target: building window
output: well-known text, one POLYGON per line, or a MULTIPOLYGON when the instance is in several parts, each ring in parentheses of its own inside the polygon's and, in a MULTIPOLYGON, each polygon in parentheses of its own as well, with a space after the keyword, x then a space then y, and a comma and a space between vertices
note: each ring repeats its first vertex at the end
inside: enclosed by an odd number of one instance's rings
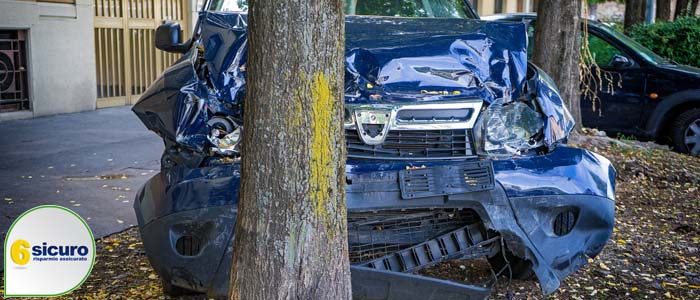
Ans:
POLYGON ((30 104, 28 95, 27 76, 26 41, 26 30, 0 30, 0 112, 6 112, 26 110, 30 110, 30 104))

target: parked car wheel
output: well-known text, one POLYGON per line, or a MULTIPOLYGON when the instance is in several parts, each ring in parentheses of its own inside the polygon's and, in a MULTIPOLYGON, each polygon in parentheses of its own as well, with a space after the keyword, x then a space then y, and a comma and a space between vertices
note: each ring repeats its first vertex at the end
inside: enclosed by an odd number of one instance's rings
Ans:
POLYGON ((672 125, 671 130, 673 140, 673 144, 676 151, 697 156, 700 155, 700 109, 696 108, 685 112, 679 115, 672 125))
POLYGON ((533 279, 535 276, 534 272, 532 269, 532 265, 530 261, 517 257, 506 250, 505 255, 501 252, 492 257, 488 258, 489 263, 495 272, 503 271, 500 275, 506 277, 510 276, 514 279, 522 280, 526 280, 533 279), (511 273, 506 269, 504 270, 507 264, 510 264, 511 273))

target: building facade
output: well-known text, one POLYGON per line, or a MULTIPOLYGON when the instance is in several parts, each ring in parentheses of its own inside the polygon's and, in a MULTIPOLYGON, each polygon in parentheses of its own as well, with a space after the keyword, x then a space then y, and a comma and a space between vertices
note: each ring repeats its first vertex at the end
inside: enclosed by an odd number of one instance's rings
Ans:
POLYGON ((62 0, 18 1, 0 0, 0 120, 23 118, 53 114, 89 110, 95 108, 95 71, 94 67, 95 55, 93 46, 93 2, 89 0, 62 0))
POLYGON ((527 12, 531 12, 536 11, 537 5, 538 0, 471 0, 472 5, 477 11, 481 16, 488 16, 496 14, 511 13, 527 12))
POLYGON ((0 121, 90 110, 97 108, 133 104, 144 90, 177 56, 156 50, 153 46, 156 26, 167 19, 182 23, 185 37, 191 32, 191 20, 197 16, 196 0, 0 0, 0 121))

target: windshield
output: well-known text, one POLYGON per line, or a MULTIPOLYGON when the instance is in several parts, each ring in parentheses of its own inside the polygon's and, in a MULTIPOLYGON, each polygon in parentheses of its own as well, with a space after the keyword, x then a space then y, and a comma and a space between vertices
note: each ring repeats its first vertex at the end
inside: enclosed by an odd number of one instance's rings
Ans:
MULTIPOLYGON (((475 19, 476 17, 468 6, 467 1, 461 0, 345 0, 345 15, 352 15, 389 16, 402 17, 422 17, 445 18, 464 18, 475 19)), ((245 12, 248 8, 248 0, 210 0, 209 10, 214 11, 220 11, 245 12)))
POLYGON ((645 60, 655 65, 665 64, 669 64, 670 62, 639 43, 626 35, 604 24, 599 24, 598 28, 612 36, 616 38, 626 45, 639 55, 645 60))

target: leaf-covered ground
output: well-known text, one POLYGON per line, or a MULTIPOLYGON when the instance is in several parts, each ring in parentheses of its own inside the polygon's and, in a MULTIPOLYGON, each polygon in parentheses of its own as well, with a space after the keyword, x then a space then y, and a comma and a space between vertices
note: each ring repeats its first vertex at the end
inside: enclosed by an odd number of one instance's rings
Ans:
MULTIPOLYGON (((542 296, 536 283, 529 281, 512 281, 509 286, 504 278, 500 280, 493 295, 494 299, 507 299, 506 294, 510 291, 516 299, 700 299, 700 159, 630 142, 632 146, 608 139, 584 137, 578 143, 609 158, 618 170, 616 213, 616 227, 612 238, 600 256, 594 260, 586 267, 567 278, 558 292, 548 297, 542 296)), ((137 230, 133 228, 97 241, 97 261, 90 277, 79 289, 62 299, 172 299, 162 293, 158 277, 148 263, 137 230)), ((489 278, 488 264, 482 261, 470 262, 452 262, 434 267, 421 273, 457 281, 471 283, 481 283, 489 278)), ((193 295, 185 299, 203 299, 203 296, 193 295)))

